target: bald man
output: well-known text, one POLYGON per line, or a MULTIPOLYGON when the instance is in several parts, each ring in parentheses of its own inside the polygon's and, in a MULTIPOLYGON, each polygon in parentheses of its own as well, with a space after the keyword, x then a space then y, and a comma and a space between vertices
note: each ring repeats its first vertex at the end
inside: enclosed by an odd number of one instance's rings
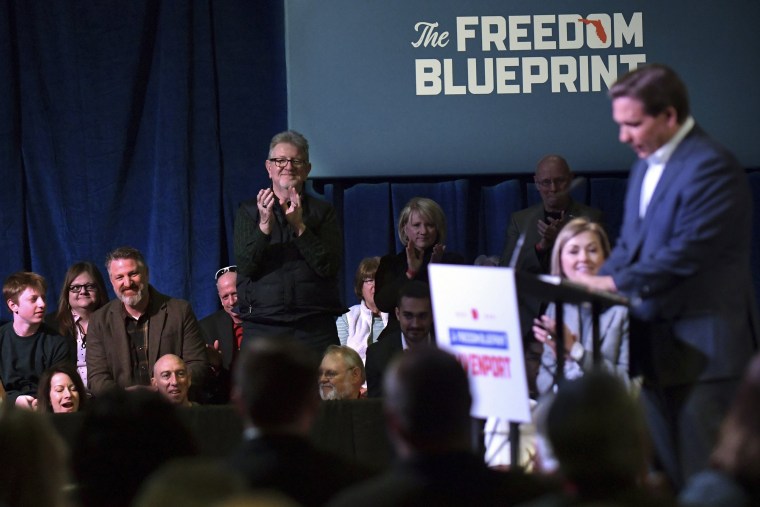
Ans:
POLYGON ((165 354, 156 361, 153 371, 153 375, 151 381, 151 385, 163 396, 170 402, 178 406, 187 407, 194 405, 188 398, 188 392, 191 385, 191 375, 185 363, 180 357, 173 354, 165 354))
MULTIPOLYGON (((549 274, 549 263, 556 236, 564 224, 572 218, 584 217, 594 222, 600 222, 602 218, 601 211, 573 200, 569 193, 574 175, 567 161, 559 155, 551 154, 543 157, 537 164, 534 176, 534 181, 542 200, 540 203, 516 212, 511 215, 500 265, 509 266, 520 236, 524 235, 525 239, 519 251, 515 266, 515 270, 536 274, 549 274)), ((541 301, 518 294, 521 328, 526 358, 526 368, 531 396, 537 396, 536 378, 543 346, 533 338, 531 323, 541 312, 541 301)))

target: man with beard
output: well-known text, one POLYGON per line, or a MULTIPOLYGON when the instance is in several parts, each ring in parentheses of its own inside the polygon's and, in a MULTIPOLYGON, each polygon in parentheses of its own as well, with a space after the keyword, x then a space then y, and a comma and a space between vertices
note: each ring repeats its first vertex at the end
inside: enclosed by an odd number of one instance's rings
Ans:
POLYGON ((173 354, 166 354, 159 359, 155 364, 153 370, 153 375, 151 381, 153 387, 166 399, 171 403, 177 406, 184 407, 189 407, 194 404, 188 400, 188 394, 191 384, 191 375, 184 361, 179 357, 173 354))
POLYGON ((364 365, 358 353, 353 349, 347 346, 330 345, 323 356, 319 371, 319 385, 320 395, 323 400, 333 400, 356 399, 362 397, 362 386, 365 380, 365 372, 364 365))
POLYGON ((409 281, 400 290, 395 311, 399 324, 400 329, 384 333, 378 341, 369 346, 367 351, 366 372, 369 397, 383 397, 383 376, 387 366, 395 356, 408 349, 419 348, 434 344, 431 334, 433 323, 432 309, 428 284, 418 281, 409 281))
POLYGON ((164 354, 175 354, 184 360, 193 379, 200 385, 207 376, 208 364, 205 348, 195 316, 187 301, 171 298, 159 292, 149 285, 147 266, 141 253, 132 247, 120 247, 107 255, 105 264, 115 293, 117 297, 94 313, 91 319, 87 343, 87 361, 89 386, 93 395, 97 396, 114 387, 128 388, 151 385, 151 375, 155 362, 164 354))

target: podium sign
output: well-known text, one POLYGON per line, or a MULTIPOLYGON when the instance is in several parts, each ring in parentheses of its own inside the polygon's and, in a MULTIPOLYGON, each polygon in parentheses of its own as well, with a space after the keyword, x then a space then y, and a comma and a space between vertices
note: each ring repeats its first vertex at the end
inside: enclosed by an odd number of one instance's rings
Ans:
POLYGON ((519 318, 514 270, 506 268, 429 264, 429 276, 437 345, 457 357, 468 372, 473 399, 472 416, 480 418, 495 417, 515 422, 529 422, 531 418, 519 318))

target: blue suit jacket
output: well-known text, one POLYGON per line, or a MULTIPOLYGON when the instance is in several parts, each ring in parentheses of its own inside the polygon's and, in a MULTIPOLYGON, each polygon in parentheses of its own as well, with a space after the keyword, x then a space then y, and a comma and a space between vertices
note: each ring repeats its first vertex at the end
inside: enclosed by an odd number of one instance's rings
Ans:
POLYGON ((638 218, 641 187, 647 164, 642 159, 634 165, 629 181, 620 238, 600 273, 612 275, 618 290, 632 298, 631 357, 633 371, 664 385, 675 385, 700 380, 739 377, 756 347, 757 335, 757 316, 751 285, 750 252, 752 204, 746 174, 734 157, 696 126, 677 147, 666 165, 643 219, 638 218))

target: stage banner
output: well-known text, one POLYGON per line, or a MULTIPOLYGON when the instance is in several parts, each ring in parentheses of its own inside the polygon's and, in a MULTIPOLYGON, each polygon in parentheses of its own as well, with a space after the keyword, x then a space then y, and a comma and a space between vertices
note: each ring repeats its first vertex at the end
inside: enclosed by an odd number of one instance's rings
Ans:
POLYGON ((618 129, 612 120, 608 89, 620 75, 645 63, 662 63, 673 67, 688 85, 696 121, 735 154, 746 168, 760 166, 759 126, 760 96, 756 91, 760 76, 760 2, 754 0, 719 2, 711 0, 546 0, 539 2, 528 0, 285 0, 289 127, 303 132, 311 142, 312 178, 468 175, 532 173, 540 157, 553 152, 565 156, 575 172, 627 172, 636 155, 618 141, 618 129))
POLYGON ((456 356, 468 372, 473 398, 472 416, 481 418, 494 417, 515 422, 530 422, 529 400, 519 319, 514 271, 507 268, 430 264, 429 273, 437 343, 440 348, 447 350, 456 356))

